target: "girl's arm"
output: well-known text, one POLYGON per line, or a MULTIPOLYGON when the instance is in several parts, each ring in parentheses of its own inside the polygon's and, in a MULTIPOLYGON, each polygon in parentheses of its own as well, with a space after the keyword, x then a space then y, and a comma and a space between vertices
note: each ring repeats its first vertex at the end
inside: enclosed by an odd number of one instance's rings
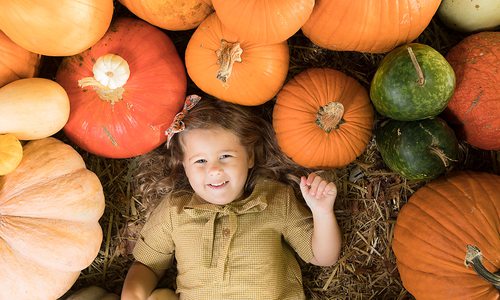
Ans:
POLYGON ((121 297, 122 300, 146 300, 151 294, 155 288, 160 278, 164 275, 165 271, 153 270, 148 267, 140 262, 134 262, 129 270, 125 279, 121 297))
POLYGON ((311 173, 307 178, 301 177, 300 188, 303 196, 312 213, 313 219, 313 225, 312 248, 314 256, 310 263, 321 266, 329 266, 334 264, 339 258, 341 247, 341 232, 336 219, 333 208, 337 193, 336 187, 334 183, 325 181, 315 173, 311 173))

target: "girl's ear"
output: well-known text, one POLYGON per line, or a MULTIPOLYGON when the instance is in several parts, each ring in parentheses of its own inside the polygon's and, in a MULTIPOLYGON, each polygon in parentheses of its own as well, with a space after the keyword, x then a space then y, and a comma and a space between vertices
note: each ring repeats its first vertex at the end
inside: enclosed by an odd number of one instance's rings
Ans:
POLYGON ((250 169, 254 167, 255 159, 254 151, 253 150, 248 152, 248 168, 250 169))

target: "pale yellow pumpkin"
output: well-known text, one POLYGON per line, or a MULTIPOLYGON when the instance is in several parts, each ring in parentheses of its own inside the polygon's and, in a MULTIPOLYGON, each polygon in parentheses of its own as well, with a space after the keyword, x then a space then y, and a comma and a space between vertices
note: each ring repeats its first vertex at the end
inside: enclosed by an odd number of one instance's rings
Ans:
POLYGON ((70 146, 54 138, 48 138, 28 142, 24 147, 24 156, 19 166, 12 172, 0 178, 0 299, 31 300, 57 299, 70 289, 83 269, 90 265, 98 253, 102 240, 102 230, 98 222, 104 211, 104 196, 101 183, 96 175, 87 169, 81 156, 70 146))
POLYGON ((54 134, 64 127, 68 120, 70 109, 69 99, 67 94, 63 87, 54 81, 42 78, 27 78, 14 81, 0 88, 0 134, 11 133, 21 140, 31 140, 44 138, 54 134))
POLYGON ((23 152, 22 146, 20 142, 14 135, 10 134, 0 134, 0 176, 5 175, 15 170, 21 161, 23 152))

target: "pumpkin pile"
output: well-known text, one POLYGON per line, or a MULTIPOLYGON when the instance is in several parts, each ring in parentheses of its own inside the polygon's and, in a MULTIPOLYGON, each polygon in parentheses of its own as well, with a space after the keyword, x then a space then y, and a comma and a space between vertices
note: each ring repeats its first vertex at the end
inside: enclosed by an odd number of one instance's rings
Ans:
MULTIPOLYGON (((499 2, 494 0, 461 1, 431 0, 410 1, 294 0, 253 1, 245 0, 85 0, 3 1, 0 16, 0 299, 56 299, 66 293, 98 254, 103 236, 99 221, 104 211, 104 192, 98 177, 86 167, 81 153, 112 159, 132 158, 155 150, 166 141, 165 131, 182 107, 188 89, 198 89, 223 101, 249 106, 272 105, 271 119, 278 143, 283 152, 299 165, 313 169, 345 168, 364 153, 373 137, 385 165, 405 179, 430 181, 410 197, 398 216, 393 245, 400 274, 406 289, 419 299, 498 299, 498 291, 474 273, 474 269, 491 281, 499 282, 494 273, 500 268, 499 175, 475 172, 448 173, 459 160, 459 138, 482 150, 500 150, 500 32, 494 30, 500 25, 499 2), (384 55, 371 79, 363 82, 354 70, 326 67, 320 64, 297 66, 291 64, 293 51, 292 36, 304 40, 317 52, 347 52, 384 55), (416 40, 429 25, 434 16, 454 30, 465 32, 467 36, 446 54, 416 40), (45 57, 60 58, 53 74, 42 73, 45 57), (175 37, 179 31, 189 36, 184 47, 179 48, 175 37), (467 245, 473 253, 466 267, 463 263, 467 245), (120 5, 123 13, 116 13, 114 5, 120 5), (56 135, 67 138, 68 142, 61 141, 56 135)), ((106 296, 106 291, 95 287, 73 295, 76 300, 87 292, 97 298, 106 296)))

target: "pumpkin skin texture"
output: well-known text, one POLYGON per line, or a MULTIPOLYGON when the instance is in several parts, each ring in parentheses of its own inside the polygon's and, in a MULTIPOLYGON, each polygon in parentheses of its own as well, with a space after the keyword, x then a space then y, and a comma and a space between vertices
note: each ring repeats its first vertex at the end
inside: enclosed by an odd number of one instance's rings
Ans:
POLYGON ((6 84, 19 79, 33 77, 37 75, 40 65, 41 55, 28 51, 13 42, 0 30, 0 88, 6 84))
POLYGON ((0 134, 0 176, 6 175, 16 169, 21 161, 23 155, 23 151, 22 146, 20 142, 14 135, 10 134, 0 134))
POLYGON ((164 29, 176 31, 177 30, 186 30, 196 28, 207 16, 213 12, 212 6, 209 0, 144 0, 140 1, 132 0, 119 0, 123 5, 140 18, 154 25, 164 29))
POLYGON ((71 104, 71 112, 68 122, 64 128, 65 134, 81 148, 96 155, 111 158, 127 158, 143 154, 152 150, 166 141, 165 131, 170 125, 175 114, 181 110, 185 95, 187 82, 184 67, 171 39, 159 29, 141 20, 129 18, 118 18, 110 27, 110 29, 100 41, 90 49, 80 54, 65 58, 57 71, 56 79, 68 93, 71 104), (108 65, 113 76, 102 79, 111 85, 108 89, 97 81, 96 76, 106 74, 108 65), (115 79, 125 79, 118 83, 115 79))
POLYGON ((444 115, 452 127, 456 128, 457 133, 469 143, 476 147, 487 150, 500 150, 500 32, 481 32, 467 37, 449 51, 446 58, 454 69, 457 77, 457 83, 454 94, 449 102, 444 115))
POLYGON ((79 53, 94 45, 105 33, 110 24, 113 13, 113 0, 81 0, 77 1, 65 0, 60 1, 46 0, 28 0, 26 1, 2 1, 0 13, 0 29, 15 43, 29 51, 49 56, 67 56, 79 53))
POLYGON ((279 93, 273 112, 273 125, 279 145, 284 153, 290 157, 297 163, 305 167, 322 168, 342 167, 355 160, 365 149, 371 137, 374 114, 367 92, 356 80, 336 70, 325 68, 310 68, 300 73, 288 82, 279 93))
POLYGON ((376 143, 383 160, 388 167, 402 176, 408 179, 420 180, 435 178, 449 169, 458 158, 458 142, 452 129, 441 118, 434 118, 425 120, 411 121, 398 121, 389 119, 381 126, 375 130, 376 143))
POLYGON ((438 9, 441 0, 423 0, 419 1, 397 0, 379 0, 363 1, 341 0, 316 0, 314 9, 309 19, 302 27, 303 32, 314 44, 327 49, 338 51, 351 51, 375 53, 383 53, 391 50, 398 46, 412 41, 418 37, 425 29, 438 9))
POLYGON ((223 26, 215 13, 206 18, 196 30, 191 37, 186 48, 185 61, 188 74, 195 84, 206 93, 222 100, 238 104, 250 106, 262 104, 275 96, 283 85, 288 71, 289 59, 289 51, 287 43, 265 44, 242 40, 238 35, 231 32, 223 26))
POLYGON ((271 0, 257 1, 235 0, 231 1, 221 0, 212 0, 213 5, 219 18, 224 26, 235 32, 243 40, 270 44, 285 41, 299 30, 307 20, 312 12, 315 0, 271 0))
POLYGON ((445 109, 454 91, 455 85, 455 75, 453 69, 442 55, 431 47, 423 44, 414 43, 396 48, 385 56, 377 69, 370 86, 370 97, 377 111, 384 116, 397 120, 406 121, 419 120, 436 116, 445 109), (412 60, 410 50, 413 54, 416 64, 412 60), (417 71, 419 67, 422 74, 417 71))
POLYGON ((477 0, 465 1, 443 0, 438 10, 437 14, 446 26, 452 29, 464 32, 469 32, 491 30, 500 25, 500 1, 494 0, 477 0))
POLYGON ((104 211, 104 196, 101 184, 97 176, 86 168, 82 157, 71 147, 54 138, 48 138, 28 142, 24 147, 24 156, 16 170, 0 178, 0 262, 0 299, 57 299, 69 290, 78 277, 81 270, 90 265, 98 253, 102 240, 102 230, 98 222, 104 211))
POLYGON ((68 120, 70 112, 70 102, 67 94, 63 87, 56 82, 45 78, 26 78, 14 81, 0 88, 0 134, 11 133, 16 136, 19 140, 31 140, 44 138, 53 135, 63 128, 68 120))
POLYGON ((402 208, 397 218, 392 246, 397 260, 397 265, 404 287, 417 299, 442 299, 497 300, 500 296, 499 291, 491 284, 476 274, 471 268, 467 268, 464 264, 466 245, 475 245, 482 251, 484 258, 482 262, 491 273, 500 270, 500 195, 497 190, 500 185, 500 177, 494 174, 466 171, 461 171, 432 181, 416 191, 402 208))

